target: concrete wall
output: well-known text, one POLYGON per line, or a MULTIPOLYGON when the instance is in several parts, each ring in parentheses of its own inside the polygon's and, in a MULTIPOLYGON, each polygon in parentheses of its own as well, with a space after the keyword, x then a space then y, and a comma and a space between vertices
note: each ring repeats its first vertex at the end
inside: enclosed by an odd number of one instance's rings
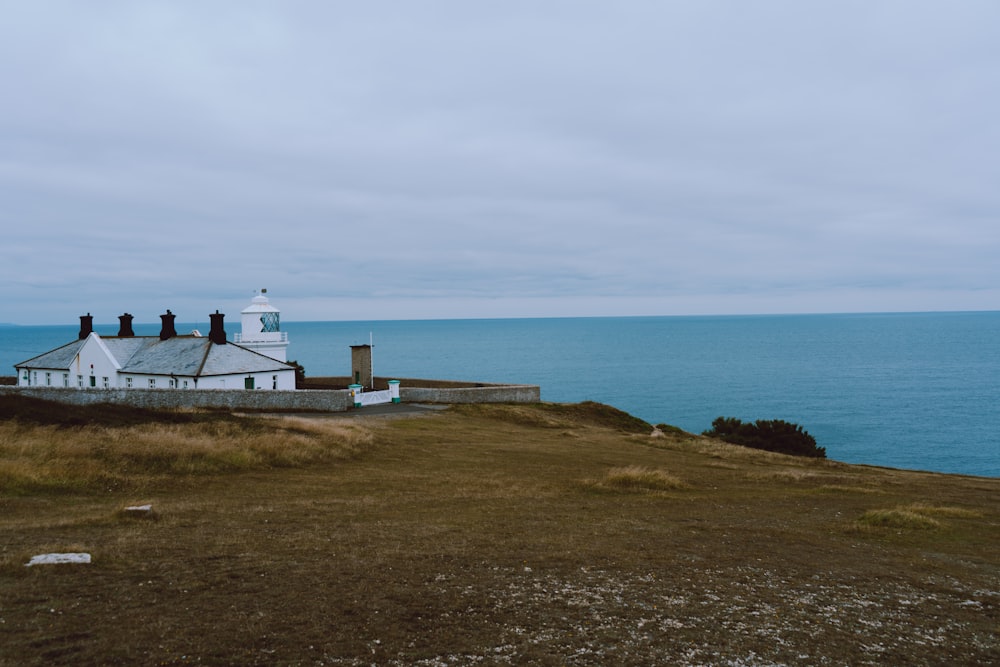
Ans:
MULTIPOLYGON (((0 386, 0 395, 16 393, 45 400, 80 405, 113 403, 153 409, 207 408, 216 409, 260 411, 314 411, 337 412, 352 409, 354 404, 349 390, 300 390, 296 391, 227 389, 196 390, 144 389, 85 389, 36 386, 30 387, 0 386)), ((456 388, 429 388, 400 386, 401 402, 446 404, 469 403, 535 403, 540 401, 540 387, 533 385, 484 385, 476 387, 456 388)))
POLYGON ((113 403, 153 409, 204 408, 218 408, 232 410, 291 411, 344 411, 354 406, 348 390, 285 391, 279 390, 187 390, 151 389, 86 389, 47 387, 22 387, 0 386, 0 395, 16 393, 41 399, 71 404, 82 405, 102 403, 113 403))
POLYGON ((403 403, 443 403, 447 404, 468 403, 535 403, 540 401, 540 387, 535 385, 488 385, 476 387, 458 388, 433 388, 411 387, 400 385, 400 396, 403 403))

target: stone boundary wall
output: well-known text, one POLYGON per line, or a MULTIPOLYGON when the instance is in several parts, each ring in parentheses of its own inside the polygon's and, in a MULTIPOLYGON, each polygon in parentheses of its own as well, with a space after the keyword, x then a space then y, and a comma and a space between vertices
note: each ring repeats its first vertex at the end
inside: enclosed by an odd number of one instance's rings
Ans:
POLYGON ((331 412, 345 411, 353 407, 353 400, 348 390, 318 390, 296 391, 228 389, 187 390, 179 389, 90 389, 39 387, 22 387, 0 386, 0 395, 18 393, 22 395, 52 401, 78 405, 112 403, 152 409, 172 409, 195 408, 259 411, 308 411, 331 412))
POLYGON ((540 401, 540 387, 536 385, 487 385, 475 387, 453 388, 438 388, 408 387, 400 384, 400 398, 403 403, 442 403, 447 404, 470 403, 536 403, 540 401))
MULTIPOLYGON (((228 389, 188 390, 178 389, 86 389, 55 387, 32 387, 0 386, 0 395, 18 394, 45 400, 78 405, 112 403, 152 409, 172 409, 195 408, 234 410, 291 412, 297 411, 340 412, 355 408, 349 390, 301 390, 291 391, 228 389)), ((474 387, 444 388, 408 387, 400 385, 401 402, 443 404, 472 403, 536 403, 540 401, 540 387, 535 385, 482 385, 474 387)))

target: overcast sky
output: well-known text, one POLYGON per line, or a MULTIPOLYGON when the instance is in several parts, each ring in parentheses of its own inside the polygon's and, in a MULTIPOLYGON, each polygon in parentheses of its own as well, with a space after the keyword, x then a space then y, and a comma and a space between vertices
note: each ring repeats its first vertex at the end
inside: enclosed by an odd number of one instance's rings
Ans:
POLYGON ((184 321, 204 321, 218 307, 235 319, 257 288, 266 287, 285 320, 963 310, 1000 309, 1000 3, 993 1, 603 1, 165 1, 17 2, 4 2, 0 33, 0 210, 5 322, 74 324, 85 311, 107 323, 126 310, 148 323, 169 307, 184 321))

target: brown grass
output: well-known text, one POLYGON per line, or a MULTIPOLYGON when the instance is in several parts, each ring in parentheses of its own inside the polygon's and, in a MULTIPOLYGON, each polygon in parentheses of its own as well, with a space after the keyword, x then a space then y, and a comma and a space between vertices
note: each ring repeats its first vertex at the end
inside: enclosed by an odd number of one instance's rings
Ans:
POLYGON ((861 525, 875 528, 908 529, 924 530, 941 528, 948 525, 941 519, 945 518, 958 519, 980 519, 984 517, 981 511, 958 507, 938 506, 932 506, 921 503, 913 503, 908 505, 887 509, 876 509, 867 511, 857 520, 861 525))
POLYGON ((922 513, 905 508, 895 508, 891 509, 880 509, 867 511, 859 518, 859 522, 872 527, 910 529, 932 529, 941 527, 941 522, 922 513))
POLYGON ((613 469, 608 472, 603 479, 596 483, 595 486, 606 488, 630 491, 667 491, 687 488, 686 484, 675 476, 663 470, 637 466, 628 466, 613 469))
POLYGON ((63 491, 116 491, 140 488, 184 476, 239 472, 278 467, 297 467, 342 459, 355 455, 371 443, 371 433, 357 423, 289 419, 268 426, 262 420, 199 422, 183 424, 151 424, 121 427, 86 426, 66 429, 55 426, 25 426, 17 422, 0 422, 0 487, 9 494, 63 491))
POLYGON ((1 424, 0 463, 43 482, 0 485, 0 665, 185 664, 244 665, 439 665, 462 664, 616 665, 662 664, 997 664, 1000 660, 1000 480, 899 471, 757 453, 670 431, 656 437, 622 428, 626 421, 598 406, 467 406, 408 419, 260 419, 247 423, 219 415, 219 423, 70 428, 1 424), (878 527, 857 520, 874 508, 936 521, 936 528, 878 527), (65 551, 92 553, 89 566, 23 567, 34 554, 65 551), (158 521, 123 516, 124 506, 152 503, 158 521), (103 477, 121 480, 121 489, 95 483, 103 477), (599 480, 601 492, 581 480, 599 480))

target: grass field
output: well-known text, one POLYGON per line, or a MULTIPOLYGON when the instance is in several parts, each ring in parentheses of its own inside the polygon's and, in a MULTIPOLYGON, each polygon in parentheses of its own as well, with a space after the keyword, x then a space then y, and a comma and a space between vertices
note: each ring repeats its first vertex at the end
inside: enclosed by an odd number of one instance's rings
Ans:
POLYGON ((663 432, 601 405, 467 406, 406 418, 242 418, 218 414, 175 414, 0 405, 0 665, 177 664, 343 665, 952 664, 1000 664, 1000 480, 863 467, 754 451, 667 429, 663 432), (33 554, 87 551, 92 564, 24 567, 33 554), (127 516, 125 506, 149 503, 155 510, 150 516, 127 516))

